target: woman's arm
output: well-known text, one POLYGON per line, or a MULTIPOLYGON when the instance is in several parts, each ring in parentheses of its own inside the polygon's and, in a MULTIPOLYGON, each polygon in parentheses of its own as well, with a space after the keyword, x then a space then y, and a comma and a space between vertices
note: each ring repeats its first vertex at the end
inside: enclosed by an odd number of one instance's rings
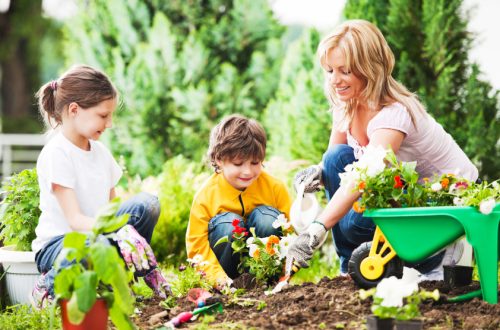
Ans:
MULTIPOLYGON (((351 209, 353 204, 361 195, 358 191, 353 191, 354 187, 341 186, 335 193, 323 211, 319 216, 317 220, 325 225, 327 229, 331 228, 351 209)), ((391 129, 378 129, 372 134, 369 145, 376 146, 382 146, 385 148, 391 147, 394 152, 397 152, 405 136, 405 134, 400 131, 391 129)))
POLYGON ((91 230, 95 222, 95 219, 82 214, 78 203, 76 195, 73 189, 69 188, 56 184, 52 184, 52 189, 57 200, 72 230, 80 232, 89 231, 91 230))

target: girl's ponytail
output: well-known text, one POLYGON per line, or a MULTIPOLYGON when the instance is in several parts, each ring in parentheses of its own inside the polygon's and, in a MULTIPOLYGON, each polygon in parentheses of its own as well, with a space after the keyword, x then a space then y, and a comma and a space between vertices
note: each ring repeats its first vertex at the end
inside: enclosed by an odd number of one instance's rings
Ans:
POLYGON ((57 84, 56 80, 47 83, 40 88, 36 94, 36 98, 38 99, 38 103, 40 115, 43 117, 47 125, 54 128, 61 124, 61 114, 56 111, 57 84), (51 119, 54 119, 56 124, 55 127, 52 124, 51 119))

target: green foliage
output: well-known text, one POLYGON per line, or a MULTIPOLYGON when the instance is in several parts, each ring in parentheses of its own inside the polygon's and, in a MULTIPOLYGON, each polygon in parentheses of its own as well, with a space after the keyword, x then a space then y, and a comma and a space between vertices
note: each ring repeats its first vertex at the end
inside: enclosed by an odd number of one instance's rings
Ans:
POLYGON ((16 244, 16 249, 20 251, 31 251, 31 243, 36 237, 35 231, 41 212, 39 208, 39 195, 40 195, 36 169, 28 169, 12 176, 9 181, 5 182, 1 193, 6 194, 5 198, 0 204, 0 240, 4 240, 6 244, 16 244))
POLYGON ((320 251, 316 251, 310 261, 308 268, 302 268, 290 278, 290 284, 296 285, 308 282, 316 283, 325 277, 332 278, 338 275, 340 268, 338 257, 337 257, 333 243, 327 241, 322 247, 320 251))
POLYGON ((269 138, 269 154, 282 156, 287 159, 304 159, 318 162, 328 145, 332 119, 328 112, 329 106, 323 91, 323 74, 316 56, 316 49, 320 39, 319 33, 314 30, 306 30, 300 39, 296 41, 289 46, 281 69, 280 80, 276 96, 269 104, 265 111, 264 125, 268 128, 269 138))
POLYGON ((500 107, 498 101, 499 91, 493 90, 491 84, 482 80, 478 66, 468 60, 468 55, 472 42, 472 34, 467 31, 468 14, 463 15, 462 8, 463 0, 398 0, 388 1, 348 0, 343 13, 348 19, 361 18, 373 22, 381 29, 396 57, 394 76, 411 90, 417 93, 429 111, 446 129, 479 168, 481 177, 490 180, 500 177, 500 146, 497 142, 500 138, 500 124, 498 117, 500 107))
POLYGON ((208 282, 203 272, 200 268, 201 266, 198 260, 188 259, 189 264, 188 266, 182 265, 178 269, 174 271, 175 278, 171 282, 171 286, 173 294, 178 297, 185 296, 191 288, 199 288, 207 290, 212 290, 213 284, 208 282))
POLYGON ((61 318, 57 317, 59 313, 59 309, 57 309, 47 308, 39 310, 35 309, 27 305, 17 305, 13 306, 10 306, 0 313, 0 329, 5 330, 27 330, 50 329, 61 329, 61 318), (54 314, 54 309, 57 311, 54 314))
MULTIPOLYGON (((359 293, 362 300, 363 300, 373 295, 373 302, 371 308, 371 310, 375 316, 381 319, 394 318, 398 320, 410 320, 415 319, 421 316, 419 306, 421 302, 427 299, 432 299, 436 301, 439 299, 440 295, 437 289, 431 292, 423 289, 417 290, 410 294, 404 297, 404 302, 400 306, 389 303, 384 303, 384 296, 377 295, 377 288, 372 288, 371 290, 365 290, 361 289, 359 293)), ((389 297, 389 301, 393 302, 394 298, 389 297)))
POLYGON ((157 173, 166 160, 175 155, 182 154, 189 158, 199 160, 206 149, 206 141, 210 128, 225 115, 237 112, 259 120, 264 108, 276 89, 282 55, 282 47, 279 39, 283 31, 274 18, 266 0, 247 1, 239 0, 179 1, 97 0, 92 2, 80 1, 83 10, 66 25, 66 54, 69 63, 84 62, 101 68, 108 73, 121 92, 124 110, 117 113, 115 129, 111 133, 112 149, 114 153, 123 155, 132 174, 150 175, 157 173))
POLYGON ((203 167, 201 163, 194 163, 181 156, 178 156, 171 159, 164 164, 162 173, 159 177, 160 183, 159 199, 161 206, 161 213, 153 235, 151 245, 158 260, 169 263, 176 264, 186 259, 185 238, 189 216, 194 194, 203 182, 207 178, 207 174, 202 172, 203 167))
POLYGON ((97 298, 104 298, 108 307, 111 319, 118 329, 133 329, 134 327, 129 317, 134 311, 134 298, 128 285, 132 275, 126 268, 124 262, 115 247, 111 245, 104 234, 114 231, 126 224, 129 215, 115 216, 120 204, 119 200, 115 199, 105 208, 99 212, 96 222, 91 233, 86 235, 82 233, 74 232, 67 234, 64 239, 64 247, 56 263, 58 268, 62 258, 74 262, 68 267, 60 268, 55 278, 54 288, 57 299, 68 299, 68 316, 70 321, 76 324, 80 323, 94 304, 97 298))

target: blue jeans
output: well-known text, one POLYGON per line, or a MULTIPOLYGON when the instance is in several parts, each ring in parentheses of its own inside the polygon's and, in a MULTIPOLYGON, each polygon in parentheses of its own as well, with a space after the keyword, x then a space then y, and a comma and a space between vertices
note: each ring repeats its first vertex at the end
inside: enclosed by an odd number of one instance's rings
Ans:
MULTIPOLYGON (((357 213, 352 208, 332 229, 333 238, 337 254, 340 260, 340 269, 342 273, 347 273, 347 269, 348 263, 354 249, 365 242, 371 241, 376 227, 371 218, 365 217, 361 213, 357 213)), ((332 146, 323 156, 323 169, 322 176, 328 200, 333 196, 340 186, 340 182, 339 173, 345 172, 345 166, 354 162, 355 160, 353 149, 350 146, 343 144, 332 146)), ((420 263, 408 265, 423 273, 427 273, 439 265, 445 253, 441 253, 427 259, 420 263)))
POLYGON ((271 235, 282 236, 281 228, 273 228, 272 224, 282 212, 270 206, 257 206, 250 214, 246 222, 241 215, 229 212, 222 213, 217 215, 211 219, 208 225, 209 244, 216 256, 220 264, 228 276, 233 279, 239 276, 238 266, 240 262, 240 254, 234 254, 231 247, 233 226, 231 222, 235 219, 240 220, 240 227, 244 227, 248 230, 253 227, 255 228, 255 233, 257 237, 267 237, 271 235), (219 239, 226 236, 229 237, 229 243, 220 244, 214 248, 214 246, 219 239))
MULTIPOLYGON (((140 193, 123 203, 118 210, 117 215, 126 214, 130 214, 128 224, 132 225, 137 231, 142 236, 150 243, 154 228, 158 220, 160 212, 160 205, 157 197, 146 193, 140 193)), ((54 297, 54 279, 57 271, 53 267, 55 261, 63 248, 64 234, 53 238, 39 251, 36 253, 35 260, 37 264, 38 271, 43 274, 45 273, 45 284, 51 296, 54 297)), ((60 266, 63 268, 73 262, 66 260, 62 260, 60 266)))

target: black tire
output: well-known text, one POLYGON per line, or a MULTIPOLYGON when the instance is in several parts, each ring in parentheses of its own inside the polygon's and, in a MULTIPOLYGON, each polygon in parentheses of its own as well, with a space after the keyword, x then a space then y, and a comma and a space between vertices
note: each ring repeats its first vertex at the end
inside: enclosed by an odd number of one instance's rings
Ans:
POLYGON ((353 252, 348 264, 348 272, 351 277, 359 287, 366 289, 374 287, 384 278, 392 276, 396 276, 397 278, 401 278, 403 274, 403 263, 399 257, 395 256, 385 265, 384 270, 381 276, 376 279, 372 280, 366 279, 362 274, 360 268, 361 263, 369 254, 373 242, 367 242, 362 244, 357 248, 353 252))

